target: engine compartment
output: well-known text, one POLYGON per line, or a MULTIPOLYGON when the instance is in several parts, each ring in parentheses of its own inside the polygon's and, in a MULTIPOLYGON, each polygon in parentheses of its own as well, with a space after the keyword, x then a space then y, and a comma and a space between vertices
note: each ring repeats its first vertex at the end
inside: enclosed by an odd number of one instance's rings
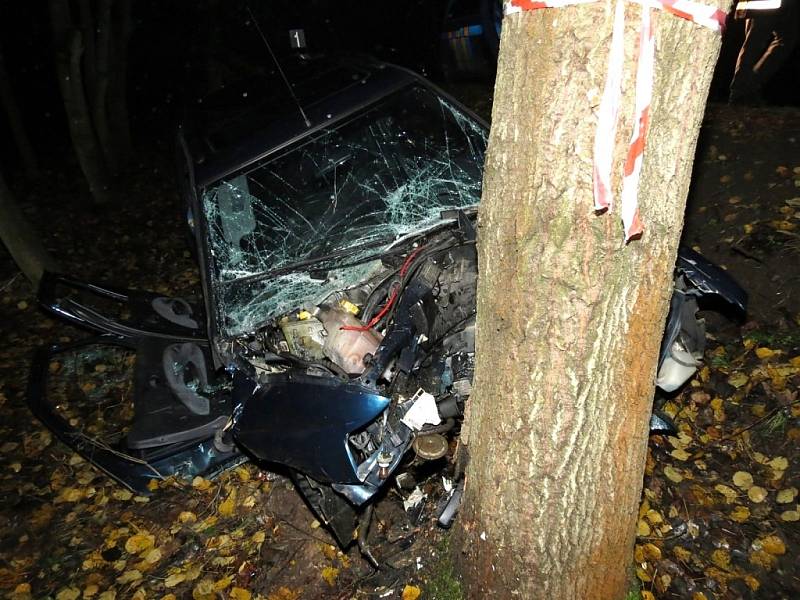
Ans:
POLYGON ((418 457, 428 460, 440 458, 446 453, 471 390, 474 361, 474 330, 477 263, 473 222, 463 212, 441 230, 400 244, 380 258, 380 267, 359 285, 329 294, 319 305, 298 307, 290 313, 280 315, 251 335, 234 340, 230 357, 253 384, 234 391, 237 441, 250 452, 267 461, 283 462, 332 487, 356 504, 364 503, 393 472, 412 443, 418 457), (273 429, 268 415, 284 423, 289 411, 305 416, 303 444, 340 453, 339 459, 296 448, 286 453, 287 444, 298 442, 273 429), (341 423, 334 431, 313 413, 323 405, 332 412, 349 405, 350 416, 328 414, 327 419, 341 423), (351 430, 346 429, 367 416, 360 414, 364 405, 376 405, 376 397, 385 401, 378 414, 351 430), (326 438, 340 435, 346 430, 346 444, 326 438), (279 405, 282 401, 295 403, 284 411, 279 405))

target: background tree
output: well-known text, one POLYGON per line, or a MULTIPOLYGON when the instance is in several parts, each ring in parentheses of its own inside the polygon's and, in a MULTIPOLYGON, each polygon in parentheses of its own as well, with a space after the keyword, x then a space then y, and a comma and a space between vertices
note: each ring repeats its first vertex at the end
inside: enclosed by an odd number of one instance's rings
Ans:
MULTIPOLYGON (((600 216, 592 212, 592 154, 596 117, 607 69, 614 6, 598 3, 514 14, 504 20, 480 215, 478 309, 475 387, 461 437, 468 458, 464 508, 459 522, 464 573, 469 597, 570 598, 622 598, 628 590, 658 352, 671 291, 673 273, 696 142, 721 35, 673 15, 652 10, 656 36, 656 76, 639 198, 646 229, 642 239, 624 245, 617 212, 600 216)), ((622 115, 632 115, 634 56, 638 40, 639 4, 629 3, 624 9, 629 21, 625 35, 626 67, 614 164, 622 166, 632 125, 622 115)))
POLYGON ((56 58, 56 68, 73 146, 93 197, 97 203, 107 202, 111 178, 119 172, 130 152, 130 140, 125 81, 127 45, 131 32, 130 0, 78 0, 76 12, 69 0, 50 0, 50 14, 56 58))
POLYGON ((0 238, 6 247, 19 268, 36 288, 44 270, 57 271, 59 266, 42 244, 39 235, 30 224, 17 204, 1 173, 0 174, 0 238))

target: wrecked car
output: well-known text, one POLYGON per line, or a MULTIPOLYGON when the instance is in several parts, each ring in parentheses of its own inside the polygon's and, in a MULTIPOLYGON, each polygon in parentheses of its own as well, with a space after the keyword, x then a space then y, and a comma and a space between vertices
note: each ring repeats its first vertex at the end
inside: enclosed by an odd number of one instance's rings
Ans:
MULTIPOLYGON (((470 395, 474 363, 476 287, 476 222, 488 125, 430 82, 402 68, 368 61, 337 62, 307 59, 292 76, 297 100, 253 92, 228 94, 241 101, 236 113, 222 100, 204 100, 199 118, 184 125, 179 135, 180 179, 202 283, 203 303, 95 284, 48 273, 41 282, 40 302, 57 316, 97 333, 93 338, 43 348, 35 359, 27 397, 32 411, 68 445, 126 487, 146 495, 152 478, 212 476, 247 459, 286 469, 313 510, 344 547, 352 541, 358 516, 383 487, 415 461, 446 460, 470 395), (98 347, 122 349, 133 372, 133 408, 126 425, 105 436, 81 422, 81 403, 68 393, 51 399, 47 385, 73 363, 62 358, 70 353, 86 356, 98 347)), ((740 313, 746 309, 746 293, 722 270, 687 248, 680 251, 668 321, 660 353, 657 386, 670 393, 689 380, 702 358, 705 335, 698 308, 705 299, 718 299, 740 313)), ((445 526, 453 519, 458 487, 439 518, 445 526)), ((654 428, 670 425, 655 417, 654 428)))

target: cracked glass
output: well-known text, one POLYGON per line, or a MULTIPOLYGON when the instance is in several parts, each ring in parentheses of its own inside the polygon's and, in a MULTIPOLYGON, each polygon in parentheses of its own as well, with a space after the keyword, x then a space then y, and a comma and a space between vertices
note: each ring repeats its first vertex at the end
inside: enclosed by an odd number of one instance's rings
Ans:
POLYGON ((202 197, 210 252, 212 289, 223 336, 233 336, 251 332, 274 316, 319 303, 332 292, 347 289, 369 278, 381 265, 375 257, 400 237, 422 231, 443 221, 442 212, 474 206, 479 202, 487 132, 481 124, 426 87, 416 86, 394 93, 376 105, 343 122, 316 133, 284 153, 251 166, 209 187, 202 197))

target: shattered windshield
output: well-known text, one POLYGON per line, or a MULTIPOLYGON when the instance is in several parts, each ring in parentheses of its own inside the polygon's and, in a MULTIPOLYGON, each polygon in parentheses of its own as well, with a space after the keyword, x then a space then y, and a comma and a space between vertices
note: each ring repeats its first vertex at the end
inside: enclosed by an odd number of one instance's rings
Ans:
POLYGON ((224 335, 236 335, 250 331, 275 315, 319 301, 332 291, 346 289, 364 280, 378 266, 376 261, 350 266, 359 259, 378 252, 400 236, 423 230, 442 220, 441 211, 478 204, 487 134, 483 126, 425 87, 415 86, 396 93, 350 120, 323 131, 285 153, 251 167, 208 188, 202 199, 207 224, 213 291, 224 335), (337 256, 324 262, 324 272, 316 272, 307 264, 333 254, 337 256), (253 278, 283 268, 287 271, 273 277, 253 278), (307 266, 291 270, 297 262, 307 266))

